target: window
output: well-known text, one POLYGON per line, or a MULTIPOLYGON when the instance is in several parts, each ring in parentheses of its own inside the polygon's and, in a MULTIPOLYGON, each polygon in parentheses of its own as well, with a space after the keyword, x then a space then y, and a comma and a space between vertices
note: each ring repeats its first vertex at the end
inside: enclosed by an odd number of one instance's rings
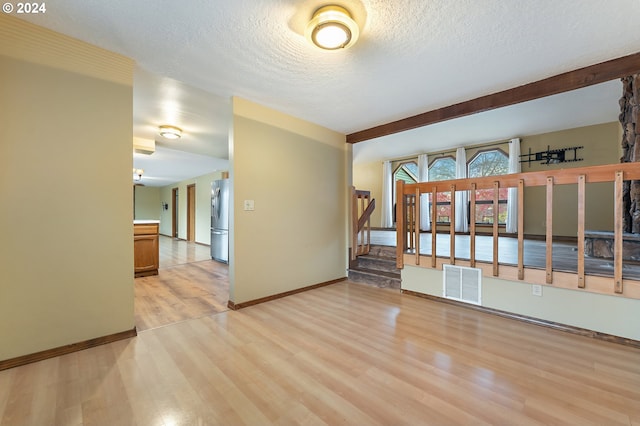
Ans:
POLYGON ((455 179, 456 173, 456 164, 455 160, 451 157, 442 157, 434 160, 429 167, 429 181, 439 181, 444 180, 455 179))
MULTIPOLYGON (((456 161, 451 157, 448 156, 435 159, 429 167, 429 181, 435 181, 455 179, 456 173, 456 161)), ((451 207, 451 192, 443 192, 437 194, 436 207, 436 222, 441 223, 450 223, 451 207)))
POLYGON ((394 182, 401 180, 408 184, 413 184, 418 182, 418 167, 417 162, 411 161, 400 164, 394 173, 394 182))
MULTIPOLYGON (((393 194, 393 200, 396 200, 396 194, 395 196, 396 186, 395 182, 401 180, 408 184, 413 184, 418 182, 418 167, 417 162, 413 161, 407 161, 399 165, 393 173, 393 184, 392 188, 393 194)), ((394 202, 393 211, 393 222, 396 223, 396 205, 394 202)))
MULTIPOLYGON (((477 152, 467 164, 469 178, 508 174, 508 155, 501 150, 494 148, 477 152)), ((453 156, 442 156, 433 160, 429 166, 428 176, 430 181, 438 181, 456 179, 456 162, 453 156)), ((476 190, 476 203, 475 220, 477 224, 493 224, 493 189, 476 190)), ((408 184, 418 183, 418 166, 416 161, 407 161, 399 164, 393 173, 393 189, 395 193, 395 182, 402 180, 408 184)), ((442 192, 437 194, 436 205, 436 222, 443 224, 451 223, 451 192, 442 192)), ((499 188, 498 223, 502 225, 506 224, 508 188, 499 188)))
MULTIPOLYGON (((478 152, 468 163, 468 175, 470 178, 488 176, 508 174, 508 157, 502 150, 496 149, 478 152)), ((476 204, 475 219, 476 223, 480 223, 493 224, 493 189, 476 190, 476 204)), ((507 215, 507 206, 508 188, 499 188, 498 224, 505 224, 507 215)))

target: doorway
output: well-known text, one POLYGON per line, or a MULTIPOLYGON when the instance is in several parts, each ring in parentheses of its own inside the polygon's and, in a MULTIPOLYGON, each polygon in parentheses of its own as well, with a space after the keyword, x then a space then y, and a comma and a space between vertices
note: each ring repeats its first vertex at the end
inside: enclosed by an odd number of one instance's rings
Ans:
POLYGON ((178 197, 178 188, 173 188, 172 191, 172 238, 178 238, 178 212, 179 208, 178 197))
POLYGON ((195 237, 196 207, 196 188, 195 184, 191 184, 187 186, 187 241, 195 241, 195 237))

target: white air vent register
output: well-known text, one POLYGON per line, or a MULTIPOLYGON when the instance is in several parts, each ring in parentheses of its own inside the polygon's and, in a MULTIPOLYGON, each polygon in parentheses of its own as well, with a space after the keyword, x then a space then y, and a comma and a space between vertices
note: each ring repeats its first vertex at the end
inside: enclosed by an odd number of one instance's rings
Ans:
POLYGON ((473 304, 481 305, 481 279, 482 275, 480 269, 474 268, 463 267, 452 265, 443 265, 443 298, 456 300, 473 304))

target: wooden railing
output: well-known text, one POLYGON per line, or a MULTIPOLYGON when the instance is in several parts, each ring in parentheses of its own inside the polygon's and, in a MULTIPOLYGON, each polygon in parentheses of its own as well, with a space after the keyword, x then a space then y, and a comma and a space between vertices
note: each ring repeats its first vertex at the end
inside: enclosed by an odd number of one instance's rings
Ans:
POLYGON ((439 269, 443 263, 453 264, 457 262, 472 267, 481 267, 485 275, 534 283, 557 285, 561 281, 562 287, 585 289, 588 285, 585 269, 585 256, 584 252, 586 183, 614 182, 614 262, 613 287, 610 278, 588 276, 591 284, 587 290, 600 293, 615 293, 634 298, 640 298, 640 283, 633 281, 629 288, 625 289, 622 275, 623 263, 623 231, 622 198, 623 180, 640 180, 640 166, 636 163, 620 163, 618 164, 513 174, 487 177, 409 184, 397 180, 397 194, 402 194, 402 202, 397 202, 397 265, 400 269, 415 256, 415 265, 420 265, 421 259, 429 256, 420 255, 420 194, 430 194, 435 201, 438 193, 451 191, 451 200, 455 199, 455 191, 470 191, 470 217, 474 219, 476 207, 475 190, 493 189, 493 251, 491 264, 476 261, 475 245, 476 235, 475 219, 470 221, 470 258, 461 262, 455 255, 455 203, 451 202, 450 229, 450 254, 448 259, 438 257, 436 243, 438 225, 436 221, 436 204, 431 202, 431 248, 430 265, 421 265, 439 269), (577 274, 556 272, 552 269, 553 253, 553 192, 556 185, 577 184, 578 197, 577 216, 577 274), (538 270, 528 268, 525 274, 524 255, 524 189, 530 187, 546 187, 546 263, 543 277, 538 270), (498 192, 500 188, 518 188, 517 268, 501 266, 498 260, 498 192), (562 276, 562 280, 554 280, 556 275, 562 276))
POLYGON ((371 227, 371 215, 375 209, 375 199, 371 199, 370 191, 357 190, 352 186, 352 241, 351 260, 355 260, 357 256, 368 254, 370 249, 371 227))

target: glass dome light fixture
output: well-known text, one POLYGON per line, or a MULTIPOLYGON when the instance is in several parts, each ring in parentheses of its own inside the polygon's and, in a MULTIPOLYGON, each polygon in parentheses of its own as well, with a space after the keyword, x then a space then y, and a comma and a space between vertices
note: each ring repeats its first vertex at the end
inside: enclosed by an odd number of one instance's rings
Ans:
POLYGON ((328 5, 320 8, 315 11, 311 20, 307 25, 305 32, 305 36, 311 43, 320 48, 327 50, 336 50, 350 47, 357 41, 359 34, 359 27, 352 17, 348 10, 340 6, 334 5, 328 5))
POLYGON ((166 125, 163 125, 159 126, 159 134, 163 137, 167 139, 178 139, 180 138, 182 134, 182 130, 179 128, 174 126, 166 125))

